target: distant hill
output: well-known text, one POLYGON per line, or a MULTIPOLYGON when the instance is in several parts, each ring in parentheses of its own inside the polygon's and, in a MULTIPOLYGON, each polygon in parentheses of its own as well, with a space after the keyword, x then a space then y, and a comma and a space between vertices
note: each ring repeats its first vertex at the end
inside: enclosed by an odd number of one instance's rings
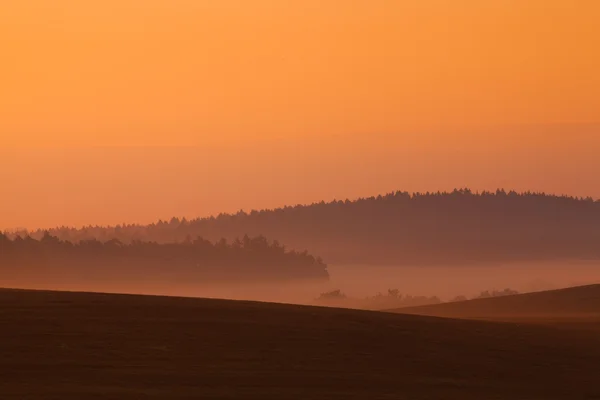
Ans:
POLYGON ((478 299, 399 309, 394 311, 400 313, 455 318, 505 319, 509 320, 527 318, 544 318, 596 316, 596 320, 600 323, 600 284, 554 290, 505 296, 478 299))
POLYGON ((0 264, 2 268, 2 278, 30 281, 41 278, 57 283, 83 278, 91 282, 99 280, 118 281, 126 279, 141 281, 149 279, 166 283, 226 281, 254 281, 306 279, 317 280, 328 279, 327 266, 321 260, 307 253, 287 250, 277 242, 269 242, 264 236, 250 237, 246 236, 230 244, 223 240, 213 243, 203 239, 166 244, 136 241, 123 243, 116 239, 104 242, 93 239, 76 242, 63 241, 47 233, 39 240, 28 237, 11 239, 0 233, 0 264))
MULTIPOLYGON (((310 251, 321 256, 329 263, 362 263, 403 265, 501 262, 510 261, 571 259, 600 259, 600 202, 590 198, 578 198, 540 193, 505 191, 474 193, 467 188, 443 193, 416 193, 396 192, 368 198, 283 207, 278 209, 224 214, 213 217, 188 220, 175 218, 145 226, 129 225, 75 229, 64 227, 51 230, 52 234, 66 240, 94 239, 105 240, 116 238, 124 242, 135 240, 149 240, 161 242, 179 242, 200 236, 212 240, 262 234, 276 238, 294 249, 310 251)), ((35 237, 41 237, 42 231, 30 232, 35 237)))
POLYGON ((108 398, 121 399, 258 399, 262 400, 303 399, 377 400, 382 399, 452 399, 471 400, 492 399, 522 399, 567 400, 600 398, 598 379, 598 361, 600 357, 600 336, 539 326, 447 319, 354 310, 238 301, 81 293, 0 290, 0 391, 3 399, 58 399, 71 400, 108 398))

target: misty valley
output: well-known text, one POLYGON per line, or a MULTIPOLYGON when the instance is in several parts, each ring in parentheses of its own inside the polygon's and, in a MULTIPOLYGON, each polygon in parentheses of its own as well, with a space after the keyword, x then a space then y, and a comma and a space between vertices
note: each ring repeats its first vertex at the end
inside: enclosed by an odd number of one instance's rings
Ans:
POLYGON ((0 260, 3 270, 0 283, 7 287, 33 288, 239 299, 371 309, 379 309, 428 304, 475 297, 482 292, 509 289, 521 293, 594 283, 600 281, 600 202, 589 199, 507 191, 474 193, 466 188, 451 192, 416 194, 399 192, 363 199, 330 202, 190 220, 176 218, 147 225, 91 226, 78 229, 65 227, 47 230, 0 232, 0 260), (338 291, 340 296, 328 299, 321 295, 338 291))
POLYGON ((368 198, 229 214, 191 220, 176 218, 147 225, 94 226, 30 231, 18 230, 0 232, 0 321, 6 329, 0 330, 1 373, 0 394, 13 398, 88 398, 95 393, 115 393, 117 398, 143 398, 149 394, 157 398, 298 398, 300 385, 313 398, 376 399, 407 393, 407 398, 458 399, 504 398, 583 399, 599 397, 596 371, 600 352, 600 202, 593 199, 499 190, 493 193, 458 189, 451 192, 408 194, 400 191, 368 198))
POLYGON ((0 400, 600 400, 600 0, 0 0, 0 400))

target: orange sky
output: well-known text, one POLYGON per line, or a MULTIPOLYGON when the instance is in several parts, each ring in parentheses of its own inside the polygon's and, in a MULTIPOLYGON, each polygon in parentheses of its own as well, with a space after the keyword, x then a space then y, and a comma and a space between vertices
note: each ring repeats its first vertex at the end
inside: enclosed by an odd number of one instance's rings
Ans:
POLYGON ((21 0, 0 2, 0 190, 10 213, 0 215, 0 227, 140 221, 175 215, 202 215, 214 212, 359 195, 395 189, 422 190, 468 185, 483 188, 502 186, 600 196, 600 163, 593 154, 600 151, 600 1, 592 0, 289 0, 104 0, 21 0), (137 146, 193 146, 143 150, 137 146), (130 148, 103 150, 91 146, 126 146, 130 148))

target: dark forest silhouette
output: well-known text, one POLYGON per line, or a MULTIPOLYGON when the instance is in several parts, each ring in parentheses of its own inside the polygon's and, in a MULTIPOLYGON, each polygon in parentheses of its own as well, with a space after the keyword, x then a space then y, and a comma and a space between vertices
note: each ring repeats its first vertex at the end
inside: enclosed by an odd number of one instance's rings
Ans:
MULTIPOLYGON (((474 193, 467 188, 451 192, 419 193, 395 192, 375 197, 292 206, 268 210, 222 214, 213 217, 190 220, 176 218, 147 225, 123 225, 111 227, 89 227, 78 229, 64 227, 51 230, 52 234, 66 240, 83 240, 93 238, 101 240, 117 239, 126 243, 135 240, 149 240, 163 243, 184 241, 188 236, 201 236, 214 241, 224 237, 230 240, 244 234, 274 236, 294 249, 306 249, 321 256, 329 263, 370 263, 407 264, 456 263, 566 259, 600 259, 600 202, 592 199, 550 195, 540 193, 505 191, 474 193)), ((43 231, 31 232, 34 237, 41 237, 43 231)))
POLYGON ((116 239, 104 242, 93 239, 74 243, 61 240, 47 233, 39 240, 28 237, 11 239, 0 232, 0 263, 3 267, 2 273, 5 278, 10 277, 47 276, 50 280, 62 277, 94 279, 111 278, 158 279, 201 283, 205 281, 242 279, 247 280, 328 279, 327 267, 320 258, 316 258, 306 252, 288 251, 276 241, 271 243, 263 236, 252 237, 246 236, 228 243, 224 238, 214 244, 202 238, 188 239, 180 243, 164 244, 136 241, 125 244, 116 239))

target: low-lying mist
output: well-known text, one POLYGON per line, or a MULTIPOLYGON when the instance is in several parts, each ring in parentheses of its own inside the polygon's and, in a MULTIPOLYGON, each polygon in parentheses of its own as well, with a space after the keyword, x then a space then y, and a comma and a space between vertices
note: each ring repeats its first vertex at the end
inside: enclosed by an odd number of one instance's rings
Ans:
POLYGON ((306 280, 235 282, 162 282, 149 276, 124 280, 87 280, 80 277, 73 279, 63 276, 54 280, 52 275, 23 278, 0 278, 0 286, 13 288, 78 291, 216 298, 304 304, 314 304, 321 293, 338 289, 350 297, 361 298, 386 293, 388 289, 398 289, 400 294, 412 296, 436 296, 445 302, 459 296, 473 297, 485 290, 501 290, 509 288, 523 293, 596 283, 600 283, 600 261, 566 261, 560 262, 521 263, 463 267, 451 266, 408 267, 353 265, 330 265, 328 269, 330 277, 329 281, 317 280, 306 280))
POLYGON ((522 292, 541 291, 588 284, 600 283, 600 261, 565 260, 557 261, 506 263, 462 266, 450 265, 407 267, 367 265, 330 265, 328 269, 331 279, 331 284, 337 289, 341 289, 348 295, 359 297, 369 296, 388 289, 398 289, 402 293, 411 295, 438 296, 444 301, 462 295, 471 297, 485 290, 500 290, 509 288, 522 292))

